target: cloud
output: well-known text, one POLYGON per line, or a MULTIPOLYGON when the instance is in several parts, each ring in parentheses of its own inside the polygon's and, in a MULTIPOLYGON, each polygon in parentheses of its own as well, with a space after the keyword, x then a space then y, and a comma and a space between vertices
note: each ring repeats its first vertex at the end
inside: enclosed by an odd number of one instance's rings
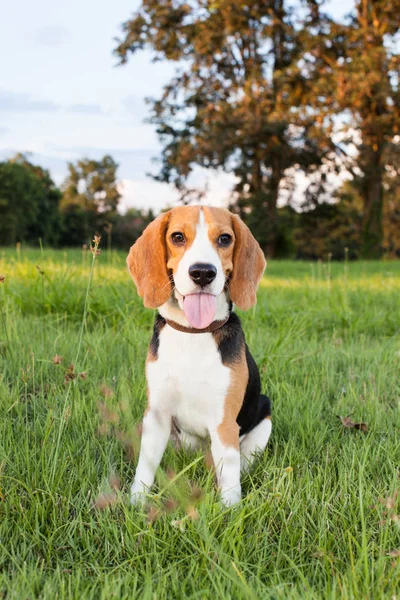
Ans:
POLYGON ((0 111, 7 112, 63 112, 97 115, 101 115, 105 114, 100 105, 96 104, 92 104, 78 103, 66 106, 47 100, 37 99, 26 93, 20 93, 4 91, 0 91, 0 111))
POLYGON ((156 149, 149 149, 125 148, 121 147, 117 148, 108 146, 73 146, 53 145, 50 147, 51 151, 66 153, 71 153, 79 155, 96 155, 95 157, 109 154, 113 156, 117 154, 125 156, 140 157, 142 156, 147 157, 151 157, 156 153, 156 149))
POLYGON ((121 104, 124 111, 132 118, 137 122, 142 122, 145 118, 150 116, 150 110, 146 103, 145 99, 142 97, 131 95, 129 95, 122 99, 121 104))
POLYGON ((105 155, 110 155, 119 164, 118 175, 120 179, 130 179, 143 178, 147 172, 155 171, 152 159, 158 153, 157 149, 145 148, 141 149, 121 148, 110 147, 76 146, 61 146, 51 145, 47 150, 51 154, 61 156, 68 160, 77 160, 84 157, 88 157, 97 160, 101 159, 105 155))
POLYGON ((87 146, 78 146, 74 147, 50 145, 45 145, 40 149, 29 144, 24 147, 18 146, 13 147, 8 145, 0 149, 0 160, 6 160, 14 156, 17 152, 30 153, 30 159, 33 163, 38 164, 49 170, 56 183, 61 183, 67 175, 67 163, 76 161, 85 157, 92 158, 99 161, 106 154, 110 154, 119 165, 117 175, 119 180, 134 180, 140 182, 154 183, 151 179, 146 179, 146 173, 152 168, 151 158, 156 152, 150 149, 138 150, 133 150, 122 148, 113 148, 107 147, 99 148, 87 146))
POLYGON ((86 104, 79 103, 68 106, 66 109, 68 112, 85 114, 100 115, 105 114, 103 110, 100 105, 96 104, 86 104))
POLYGON ((30 94, 24 93, 17 93, 4 91, 0 91, 0 111, 7 112, 43 111, 52 112, 59 110, 60 106, 53 102, 44 100, 35 100, 30 94))
POLYGON ((58 186, 65 179, 67 172, 67 163, 65 159, 36 152, 32 152, 28 149, 19 147, 20 148, 8 148, 0 149, 0 161, 7 160, 13 157, 18 153, 22 153, 27 155, 29 161, 42 167, 49 170, 52 177, 58 186))
MULTIPOLYGON (((120 192, 122 196, 119 209, 122 213, 133 207, 137 208, 152 209, 157 213, 167 207, 175 206, 179 204, 179 194, 174 186, 148 179, 123 179, 120 184, 120 192)), ((235 177, 233 175, 217 172, 206 173, 204 169, 197 168, 194 177, 198 183, 198 188, 202 190, 207 182, 207 191, 201 203, 206 205, 226 207, 229 203, 231 191, 235 181, 235 177)))
POLYGON ((172 186, 154 181, 150 180, 140 180, 124 179, 120 182, 119 189, 122 197, 120 201, 119 210, 125 213, 129 208, 136 207, 134 208, 152 209, 157 213, 167 206, 172 206, 177 204, 179 200, 179 196, 172 186))
POLYGON ((52 47, 61 45, 68 41, 71 37, 71 32, 67 28, 62 25, 56 24, 48 26, 37 29, 34 36, 34 40, 37 44, 52 47))

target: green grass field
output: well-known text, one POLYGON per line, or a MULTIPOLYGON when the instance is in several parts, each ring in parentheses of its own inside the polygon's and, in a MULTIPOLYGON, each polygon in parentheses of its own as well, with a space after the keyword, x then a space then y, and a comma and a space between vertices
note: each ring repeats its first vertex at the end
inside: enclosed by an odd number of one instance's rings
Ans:
POLYGON ((86 294, 92 262, 91 252, 22 250, 0 250, 0 274, 5 276, 0 295, 0 598, 146 599, 333 598, 400 598, 400 505, 396 494, 400 484, 400 262, 322 264, 271 261, 260 287, 257 308, 241 315, 249 346, 261 370, 264 390, 273 400, 273 432, 268 449, 243 481, 244 499, 236 509, 221 509, 214 487, 213 474, 202 455, 167 450, 148 509, 142 511, 128 505, 127 494, 134 472, 137 429, 145 403, 144 362, 154 314, 142 307, 126 269, 123 254, 105 252, 95 260, 90 294, 86 294), (368 425, 367 433, 343 425, 337 415, 368 425), (62 356, 61 365, 52 361, 62 356))

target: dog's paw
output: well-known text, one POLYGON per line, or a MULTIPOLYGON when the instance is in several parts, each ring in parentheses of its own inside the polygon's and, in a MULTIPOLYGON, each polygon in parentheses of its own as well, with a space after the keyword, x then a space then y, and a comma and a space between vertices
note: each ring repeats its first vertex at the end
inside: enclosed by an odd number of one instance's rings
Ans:
POLYGON ((231 507, 237 504, 241 501, 241 486, 236 487, 224 490, 221 490, 221 500, 222 504, 226 507, 231 507))
POLYGON ((134 482, 131 488, 131 492, 130 499, 131 504, 137 506, 143 506, 146 502, 146 488, 141 483, 137 484, 138 483, 134 482))

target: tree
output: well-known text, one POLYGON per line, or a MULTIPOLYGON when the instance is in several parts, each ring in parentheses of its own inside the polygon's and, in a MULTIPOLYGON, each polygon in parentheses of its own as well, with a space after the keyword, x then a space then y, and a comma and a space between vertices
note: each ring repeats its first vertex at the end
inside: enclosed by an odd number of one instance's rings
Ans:
POLYGON ((64 229, 62 239, 63 245, 74 246, 89 242, 95 232, 103 233, 108 224, 117 216, 117 209, 120 197, 116 176, 118 165, 111 156, 107 155, 98 161, 86 158, 79 160, 76 164, 68 163, 68 169, 69 173, 63 185, 62 209, 64 218, 64 229))
MULTIPOLYGON (((383 181, 384 199, 382 219, 383 233, 383 240, 382 247, 385 257, 400 258, 400 188, 399 184, 400 174, 400 151, 397 144, 388 145, 388 154, 385 161, 386 165, 383 181)), ((346 217, 349 228, 343 236, 343 241, 346 246, 355 249, 353 256, 360 256, 362 244, 362 232, 363 204, 361 178, 355 178, 344 183, 338 191, 336 197, 340 205, 338 209, 342 217, 346 217), (352 239, 352 245, 347 241, 352 239)), ((338 232, 336 227, 334 237, 338 238, 338 232)))
POLYGON ((51 178, 48 170, 43 169, 41 166, 32 164, 29 160, 27 154, 17 153, 15 157, 10 160, 10 162, 22 165, 33 173, 36 178, 40 181, 42 188, 42 192, 39 197, 40 199, 37 206, 37 215, 35 220, 28 226, 26 234, 27 240, 32 243, 37 243, 40 238, 42 242, 53 246, 57 245, 60 237, 61 225, 60 203, 62 195, 60 191, 51 178))
POLYGON ((363 203, 362 232, 362 256, 375 259, 381 255, 383 243, 383 229, 382 225, 384 198, 384 179, 386 166, 390 166, 390 147, 399 131, 400 109, 400 55, 396 41, 400 20, 400 0, 356 0, 355 9, 342 25, 319 13, 318 3, 314 2, 314 12, 317 35, 313 35, 310 50, 311 60, 306 61, 309 68, 320 82, 319 107, 325 106, 325 112, 341 115, 342 131, 346 134, 342 146, 349 142, 357 147, 357 157, 346 156, 346 161, 359 188, 363 203))
POLYGON ((60 229, 59 224, 59 212, 58 208, 61 195, 46 170, 29 162, 25 155, 19 154, 12 160, 0 163, 0 244, 4 245, 19 242, 38 243, 40 238, 43 243, 57 244, 60 229))
POLYGON ((155 216, 152 210, 145 211, 140 209, 131 208, 123 215, 119 214, 114 217, 112 224, 112 240, 113 246, 125 249, 127 249, 139 238, 146 226, 154 220, 155 216))
POLYGON ((93 215, 77 204, 69 204, 62 207, 62 229, 60 239, 60 246, 79 247, 85 244, 89 245, 93 237, 96 227, 93 222, 93 215))
POLYGON ((62 206, 75 205, 96 216, 101 215, 105 220, 116 213, 120 196, 117 185, 116 176, 118 165, 111 156, 106 155, 99 161, 91 159, 85 159, 79 160, 76 164, 68 163, 68 168, 69 174, 63 185, 63 197, 62 206))
POLYGON ((297 250, 297 257, 304 259, 322 259, 326 260, 328 256, 335 260, 341 260, 347 255, 350 259, 358 258, 360 253, 362 210, 362 202, 352 182, 346 181, 337 192, 335 202, 320 201, 310 202, 298 216, 298 221, 294 232, 295 242, 297 250))
POLYGON ((157 131, 163 146, 160 171, 156 178, 162 181, 175 183, 185 201, 188 197, 187 179, 195 165, 215 169, 222 168, 234 174, 237 180, 234 190, 242 206, 244 216, 252 214, 264 233, 262 241, 265 252, 270 256, 275 253, 277 225, 277 201, 281 185, 293 168, 313 169, 320 164, 322 157, 330 149, 319 134, 320 124, 305 110, 304 97, 310 94, 310 82, 304 75, 301 62, 303 50, 301 28, 286 0, 219 0, 214 2, 175 0, 143 0, 139 11, 123 25, 124 36, 115 51, 124 64, 130 55, 146 48, 153 50, 157 59, 165 59, 179 63, 175 78, 165 87, 161 99, 153 100, 151 121, 157 125, 157 131))
POLYGON ((400 139, 397 137, 397 144, 394 144, 389 148, 390 156, 385 172, 384 182, 385 198, 383 213, 383 228, 384 234, 383 247, 386 255, 396 258, 400 258, 400 187, 399 183, 400 179, 400 152, 399 145, 400 139))

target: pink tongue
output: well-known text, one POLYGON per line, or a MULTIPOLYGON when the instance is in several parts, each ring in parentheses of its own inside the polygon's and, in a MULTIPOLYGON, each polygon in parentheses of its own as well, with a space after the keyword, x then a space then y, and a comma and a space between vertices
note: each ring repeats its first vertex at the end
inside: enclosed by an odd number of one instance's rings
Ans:
POLYGON ((213 322, 216 311, 216 297, 212 295, 204 293, 187 295, 184 299, 184 312, 187 319, 194 328, 201 329, 208 327, 213 322))

